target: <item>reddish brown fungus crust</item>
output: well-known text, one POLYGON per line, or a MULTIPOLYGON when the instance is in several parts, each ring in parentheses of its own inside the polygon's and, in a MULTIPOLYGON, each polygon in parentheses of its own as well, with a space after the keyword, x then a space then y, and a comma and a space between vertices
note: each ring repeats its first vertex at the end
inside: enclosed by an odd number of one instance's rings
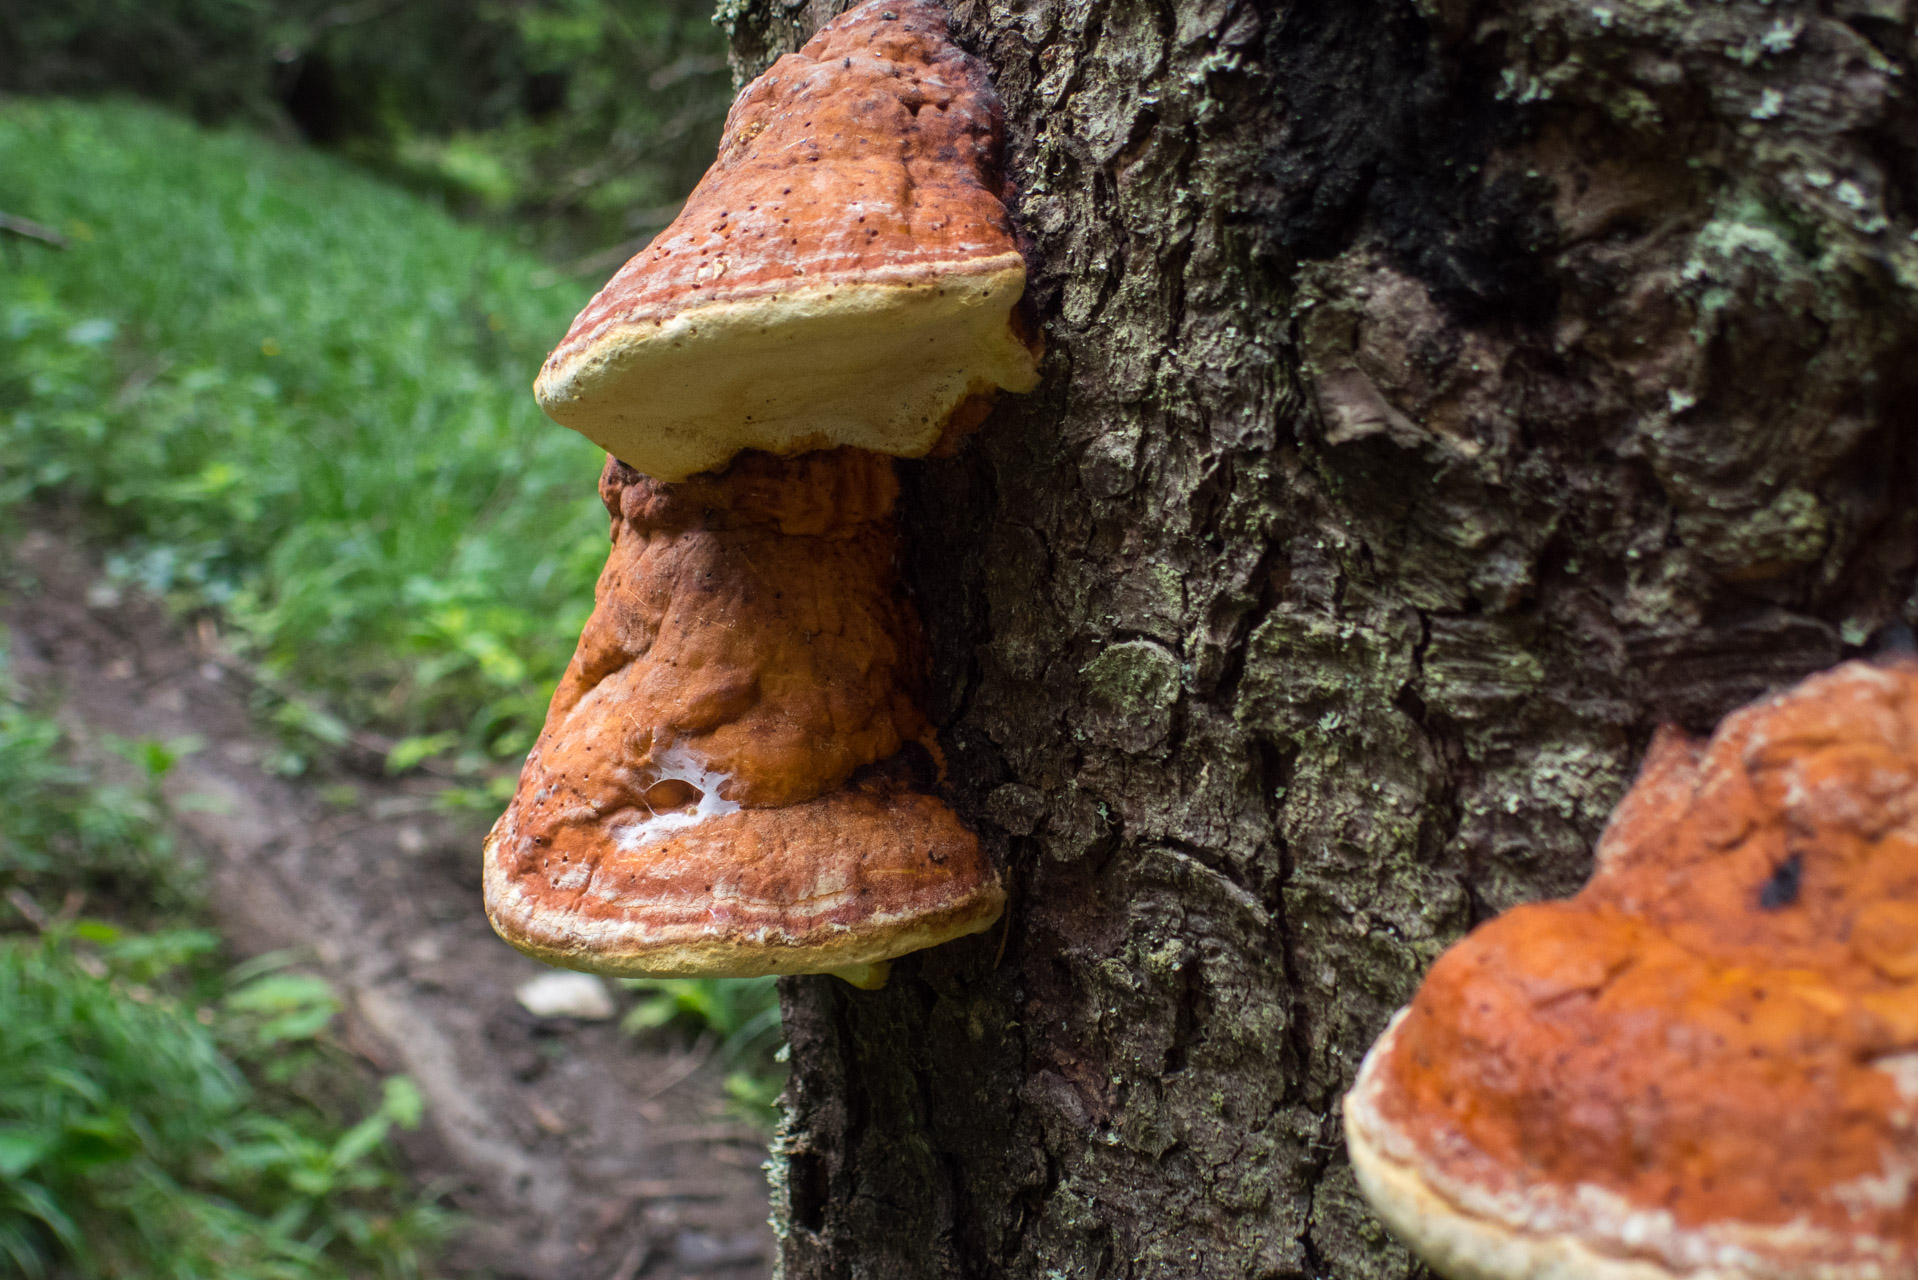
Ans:
POLYGON ((747 975, 819 972, 885 960, 982 929, 998 916, 1003 894, 973 835, 936 798, 912 792, 895 779, 877 778, 798 806, 726 814, 629 855, 588 840, 577 847, 588 868, 580 886, 562 889, 548 861, 503 819, 498 845, 520 836, 521 857, 489 848, 488 857, 502 858, 525 907, 506 897, 494 911, 495 926, 519 949, 551 963, 610 973, 747 975))
POLYGON ((729 113, 718 157, 671 226, 616 274, 579 316, 546 365, 555 371, 608 330, 675 316, 693 307, 765 297, 800 286, 954 280, 969 270, 1000 271, 1018 248, 1005 203, 1010 194, 1002 168, 1003 110, 982 63, 949 42, 946 10, 929 0, 873 0, 830 21, 797 53, 785 55, 743 92, 729 113))
POLYGON ((1519 907, 1482 926, 1441 958, 1348 1099, 1348 1126, 1393 1163, 1409 1168, 1443 1200, 1519 1234, 1575 1235, 1600 1256, 1642 1260, 1671 1273, 1779 1277, 1907 1277, 1918 1274, 1918 845, 1918 662, 1846 665, 1729 717, 1707 745, 1663 730, 1601 843, 1594 879, 1573 899, 1519 907))
MULTIPOLYGON (((889 758, 908 741, 932 743, 920 706, 925 660, 917 618, 899 587, 892 508, 898 491, 890 459, 852 448, 783 458, 744 454, 725 472, 666 486, 609 460, 600 489, 613 520, 613 546, 576 654, 555 693, 545 730, 528 762, 601 810, 631 803, 651 785, 648 764, 655 749, 683 746, 715 773, 728 775, 723 798, 754 809, 797 804, 839 788, 859 767, 889 758)), ((574 802, 556 794, 522 812, 524 821, 574 802)))
POLYGON ((503 937, 541 958, 583 967, 632 972, 801 972, 880 959, 980 928, 997 914, 1003 893, 976 839, 939 800, 914 791, 913 754, 936 771, 937 749, 919 702, 926 660, 916 618, 898 583, 892 509, 897 490, 890 459, 852 448, 781 459, 746 453, 725 472, 666 486, 609 460, 600 489, 613 520, 613 546, 588 624, 510 805, 486 847, 488 907, 503 937))

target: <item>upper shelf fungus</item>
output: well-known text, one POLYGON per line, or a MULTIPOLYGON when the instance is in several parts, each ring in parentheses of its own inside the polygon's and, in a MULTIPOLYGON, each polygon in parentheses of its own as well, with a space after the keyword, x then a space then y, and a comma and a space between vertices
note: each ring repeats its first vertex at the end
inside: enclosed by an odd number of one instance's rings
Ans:
POLYGON ((593 298, 543 367, 535 391, 548 416, 584 434, 642 473, 667 482, 718 467, 745 448, 784 454, 845 444, 907 458, 929 453, 963 401, 999 389, 1024 393, 1037 384, 1035 344, 1016 315, 1027 275, 1004 202, 1002 110, 982 64, 949 42, 945 11, 926 0, 870 0, 828 23, 796 54, 784 56, 742 93, 729 114, 718 157, 673 223, 593 298))
POLYGON ((926 661, 917 615, 900 587, 892 455, 917 455, 978 424, 993 391, 1031 389, 1037 354, 1015 311, 1026 273, 1003 201, 1001 110, 980 64, 947 41, 945 12, 924 0, 874 0, 842 15, 747 88, 731 112, 719 157, 676 221, 592 300, 547 362, 535 389, 546 412, 610 449, 602 487, 615 538, 591 617, 510 805, 486 843, 487 911, 504 938, 543 960, 598 972, 738 976, 828 971, 876 987, 890 958, 988 927, 1001 913, 1005 893, 977 839, 930 790, 944 770, 922 703, 926 661))
POLYGON ((1845 665, 1730 716, 1706 745, 1663 730, 1600 843, 1595 877, 1573 899, 1518 907, 1481 927, 1444 955, 1368 1056, 1344 1105, 1347 1139, 1359 1183, 1383 1219, 1445 1276, 1475 1280, 1886 1280, 1918 1274, 1918 752, 1918 662, 1845 665))

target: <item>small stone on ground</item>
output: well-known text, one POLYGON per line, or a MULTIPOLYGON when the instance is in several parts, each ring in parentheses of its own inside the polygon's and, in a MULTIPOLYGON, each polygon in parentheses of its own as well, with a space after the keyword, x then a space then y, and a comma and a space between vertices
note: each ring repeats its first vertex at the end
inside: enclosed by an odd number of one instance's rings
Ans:
POLYGON ((617 1009, 611 993, 602 979, 590 974, 566 971, 556 971, 540 975, 515 987, 515 998, 522 1007, 537 1017, 568 1018, 583 1021, 605 1021, 615 1016, 617 1009))

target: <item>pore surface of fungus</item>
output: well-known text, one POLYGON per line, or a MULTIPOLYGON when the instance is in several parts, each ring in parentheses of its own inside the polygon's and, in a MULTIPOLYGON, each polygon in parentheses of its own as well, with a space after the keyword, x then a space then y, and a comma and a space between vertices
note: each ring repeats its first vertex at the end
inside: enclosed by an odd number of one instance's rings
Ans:
POLYGON ((613 521, 614 543, 593 612, 509 807, 484 850, 488 910, 498 931, 516 946, 547 961, 606 972, 746 975, 834 970, 870 964, 983 928, 998 916, 1004 893, 975 836, 923 788, 937 771, 937 748, 918 702, 925 664, 916 615, 899 592, 891 512, 897 489, 890 459, 851 448, 783 459, 748 453, 723 474, 665 486, 610 460, 600 487, 613 521))
POLYGON ((1004 202, 1001 107, 981 63, 949 42, 945 10, 927 0, 871 0, 827 23, 798 53, 784 56, 742 93, 729 114, 719 155, 675 221, 611 280, 583 311, 543 368, 535 389, 544 411, 647 475, 670 481, 719 466, 742 448, 786 453, 852 444, 897 456, 923 456, 937 443, 955 409, 971 395, 1030 390, 1037 381, 1035 357, 1014 316, 1026 275, 1004 202))
POLYGON ((1573 899, 1518 907, 1484 925, 1444 955, 1368 1057, 1344 1106, 1348 1144, 1362 1189, 1385 1220, 1445 1276, 1584 1280, 1908 1280, 1918 1274, 1918 708, 1918 662, 1846 665, 1730 716, 1706 745, 1662 730, 1600 844, 1594 879, 1573 899))

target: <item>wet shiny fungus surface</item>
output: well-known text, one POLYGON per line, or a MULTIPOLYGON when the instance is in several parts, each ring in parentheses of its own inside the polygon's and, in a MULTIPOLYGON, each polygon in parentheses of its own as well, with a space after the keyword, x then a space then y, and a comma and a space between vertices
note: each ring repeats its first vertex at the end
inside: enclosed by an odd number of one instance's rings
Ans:
POLYGON ((1904 1275, 1918 1262, 1918 728, 1918 662, 1851 663, 1730 716, 1707 744, 1664 730, 1599 847, 1599 872, 1570 900, 1518 907, 1480 928, 1436 963, 1379 1064, 1378 1113, 1412 1146, 1425 1177, 1441 1190, 1474 1189, 1509 1207, 1523 1202, 1559 1226, 1582 1219, 1621 1249, 1632 1231, 1592 1209, 1591 1187, 1622 1212, 1651 1211, 1676 1233, 1756 1225, 1791 1266, 1873 1259, 1904 1275))

